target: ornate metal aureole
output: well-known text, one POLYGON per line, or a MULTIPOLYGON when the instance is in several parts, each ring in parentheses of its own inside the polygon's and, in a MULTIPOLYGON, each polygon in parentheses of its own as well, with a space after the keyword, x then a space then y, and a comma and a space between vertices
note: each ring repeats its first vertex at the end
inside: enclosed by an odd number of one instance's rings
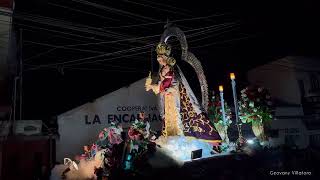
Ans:
POLYGON ((201 100, 202 107, 205 112, 207 112, 208 108, 208 100, 209 102, 208 93, 208 87, 205 75, 200 61, 196 58, 194 54, 188 51, 188 46, 185 34, 184 33, 181 29, 175 26, 167 26, 164 32, 161 37, 160 41, 166 43, 169 38, 171 37, 175 37, 179 40, 181 47, 182 52, 181 55, 181 59, 185 61, 191 65, 194 68, 200 83, 201 90, 202 96, 202 102, 201 100))

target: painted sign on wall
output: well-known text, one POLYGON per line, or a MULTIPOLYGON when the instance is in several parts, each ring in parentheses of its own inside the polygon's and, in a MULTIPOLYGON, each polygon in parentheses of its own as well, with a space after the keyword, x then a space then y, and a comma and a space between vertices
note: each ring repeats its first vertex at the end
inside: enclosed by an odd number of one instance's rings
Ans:
POLYGON ((96 141, 98 137, 98 133, 104 128, 109 126, 112 121, 118 121, 122 126, 126 130, 135 119, 137 119, 139 112, 144 111, 146 116, 149 120, 152 128, 155 132, 161 130, 162 125, 161 118, 159 117, 157 96, 156 96, 151 92, 145 92, 145 78, 134 83, 127 87, 122 88, 118 90, 99 98, 92 102, 83 105, 58 116, 59 133, 60 137, 57 143, 56 150, 57 156, 56 160, 61 162, 64 158, 72 158, 76 155, 82 153, 83 147, 96 141))

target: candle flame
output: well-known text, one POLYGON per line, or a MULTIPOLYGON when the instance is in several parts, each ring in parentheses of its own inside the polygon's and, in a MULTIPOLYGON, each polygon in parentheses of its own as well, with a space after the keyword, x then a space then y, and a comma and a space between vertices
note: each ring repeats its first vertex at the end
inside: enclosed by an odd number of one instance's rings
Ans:
POLYGON ((223 90, 223 86, 221 84, 219 87, 219 91, 222 92, 223 90))
POLYGON ((230 79, 233 80, 235 79, 235 74, 234 73, 230 73, 230 79))

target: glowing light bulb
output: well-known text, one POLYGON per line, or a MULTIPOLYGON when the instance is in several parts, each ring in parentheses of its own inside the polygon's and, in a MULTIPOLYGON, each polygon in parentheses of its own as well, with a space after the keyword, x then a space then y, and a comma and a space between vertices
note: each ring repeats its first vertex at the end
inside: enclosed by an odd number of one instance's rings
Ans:
POLYGON ((254 144, 254 140, 250 139, 246 141, 248 142, 246 143, 250 144, 254 144))
POLYGON ((234 73, 230 73, 230 79, 233 80, 235 79, 235 74, 234 73))
POLYGON ((219 87, 219 91, 222 92, 223 90, 223 86, 221 84, 219 87))

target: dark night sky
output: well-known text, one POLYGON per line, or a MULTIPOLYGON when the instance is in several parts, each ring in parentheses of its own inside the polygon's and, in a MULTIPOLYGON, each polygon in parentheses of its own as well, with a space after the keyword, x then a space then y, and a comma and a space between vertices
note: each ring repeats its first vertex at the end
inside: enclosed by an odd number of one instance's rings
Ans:
MULTIPOLYGON (((150 55, 150 48, 142 49, 136 52, 146 52, 129 58, 120 56, 136 53, 119 54, 101 58, 90 59, 84 64, 69 66, 61 65, 62 62, 143 46, 147 44, 156 44, 160 38, 164 23, 156 23, 144 26, 116 28, 121 26, 159 22, 166 22, 167 18, 171 21, 221 14, 220 15, 204 19, 175 22, 178 27, 187 32, 193 29, 233 22, 237 24, 233 26, 188 38, 190 50, 202 61, 210 89, 216 88, 218 84, 229 85, 228 74, 232 71, 238 75, 238 83, 240 87, 245 85, 245 72, 249 69, 264 63, 289 55, 318 56, 318 45, 313 45, 319 41, 319 29, 316 24, 319 20, 320 11, 313 1, 306 1, 302 4, 296 4, 282 1, 254 2, 230 2, 194 1, 190 2, 180 1, 115 0, 109 1, 87 0, 97 3, 95 8, 81 0, 71 0, 67 1, 59 0, 17 0, 16 5, 16 12, 14 21, 16 29, 23 27, 23 56, 25 60, 24 85, 24 119, 44 119, 57 115, 133 82, 146 76, 151 66, 150 55), (129 38, 150 36, 151 35, 160 35, 140 41, 124 41, 100 45, 75 46, 78 50, 62 48, 51 49, 58 46, 83 43, 105 42, 129 38), (87 63, 93 60, 105 60, 98 63, 87 63), (109 37, 113 33, 117 33, 122 37, 109 37), (52 66, 39 68, 47 64, 52 66), (63 68, 64 74, 58 71, 63 68), (43 17, 49 17, 54 19, 47 19, 43 17), (83 28, 79 24, 87 26, 83 28), (120 9, 125 12, 116 11, 120 9), (127 15, 126 11, 132 13, 127 15)), ((196 74, 186 73, 187 78, 193 79, 196 74)), ((189 72, 187 65, 184 70, 189 72)), ((227 91, 225 96, 231 96, 227 91)), ((187 37, 193 33, 186 33, 187 37)), ((197 90, 197 84, 193 84, 197 90)))

